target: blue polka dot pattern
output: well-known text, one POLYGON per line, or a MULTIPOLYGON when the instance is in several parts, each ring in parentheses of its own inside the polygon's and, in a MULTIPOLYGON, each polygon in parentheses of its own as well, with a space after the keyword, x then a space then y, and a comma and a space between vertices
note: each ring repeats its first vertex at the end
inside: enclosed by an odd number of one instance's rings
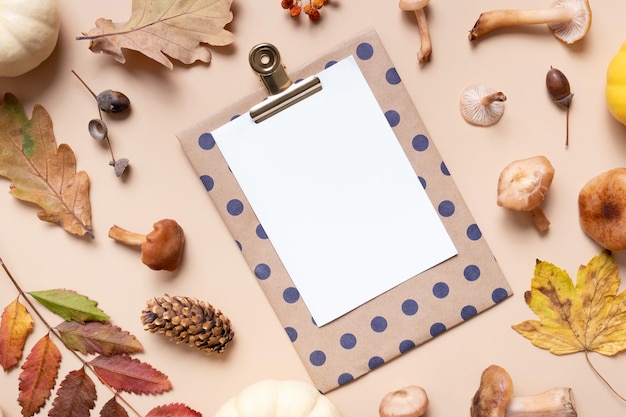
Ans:
POLYGON ((397 126, 400 122, 400 115, 397 111, 393 110, 390 110, 384 113, 390 126, 393 127, 397 126))
POLYGON ((372 330, 378 333, 383 332, 387 329, 387 321, 384 317, 380 316, 376 316, 378 317, 373 318, 370 324, 372 330))
POLYGON ((447 283, 443 282, 437 282, 433 287, 432 291, 434 296, 439 299, 443 299, 449 295, 449 287, 447 283))
POLYGON ((470 305, 463 307, 461 311, 461 316, 463 320, 467 320, 476 315, 477 313, 477 309, 473 306, 470 305))
POLYGON ((374 53, 374 49, 372 45, 369 43, 365 43, 365 42, 359 44, 356 49, 356 54, 359 59, 364 60, 368 60, 372 58, 374 53))
POLYGON ((256 229, 256 235, 261 239, 266 239, 268 238, 266 233, 264 229, 261 224, 259 224, 256 229))
POLYGON ((210 150, 214 148, 216 144, 215 140, 212 134, 210 133, 203 133, 199 136, 198 140, 198 144, 201 149, 206 150, 210 150))
POLYGON ((351 349, 355 347, 357 342, 356 336, 354 334, 350 333, 346 333, 341 336, 340 341, 340 345, 345 349, 351 349))
POLYGON ((401 79, 395 67, 391 67, 393 68, 389 68, 385 74, 385 78, 388 83, 392 85, 396 85, 400 83, 401 79))
POLYGON ((295 342, 297 340, 298 336, 297 330, 295 328, 291 327, 286 327, 285 330, 291 342, 295 342))
POLYGON ((409 340, 403 340, 399 345, 399 349, 400 353, 404 353, 410 350, 415 347, 415 343, 413 341, 409 340))
POLYGON ((452 201, 448 200, 445 200, 439 203, 438 210, 439 214, 444 217, 449 217, 453 215, 455 211, 455 205, 452 201))
POLYGON ((450 176, 450 173, 445 163, 442 161, 440 165, 440 169, 442 173, 446 176, 450 176))
POLYGON ((243 204, 240 200, 236 199, 231 199, 227 204, 227 211, 230 215, 234 216, 238 216, 239 215, 243 212, 244 208, 243 204))
POLYGON ((316 350, 312 352, 311 353, 309 357, 310 363, 315 366, 323 366, 326 361, 326 355, 323 351, 317 350, 316 350))
POLYGON ((498 303, 502 301, 508 297, 508 292, 503 288, 496 288, 492 293, 492 300, 494 303, 498 303))
POLYGON ((419 176, 418 178, 420 182, 420 183, 425 190, 427 186, 427 183, 425 179, 423 177, 419 176))
POLYGON ((269 266, 266 264, 262 263, 257 265, 254 269, 254 273, 257 278, 261 280, 265 280, 269 278, 271 274, 271 270, 269 266))
POLYGON ((199 177, 201 181, 207 191, 211 191, 215 185, 212 177, 208 175, 203 175, 199 177))
POLYGON ((466 266, 463 273, 466 280, 469 281, 476 281, 480 276, 480 269, 478 266, 474 265, 470 265, 466 266))
POLYGON ((237 246, 240 249, 238 250, 242 250, 243 247, 240 241, 236 240, 235 241, 235 242, 237 246))
POLYGON ((410 316, 415 315, 418 311, 418 304, 415 300, 411 299, 408 299, 403 302, 401 307, 402 311, 405 315, 410 316))
POLYGON ((284 301, 290 304, 296 303, 299 300, 300 296, 299 291, 294 287, 287 287, 283 292, 283 297, 284 301))
POLYGON ((373 356, 375 357, 371 357, 368 362, 368 367, 371 371, 372 370, 384 364, 385 363, 384 359, 379 356, 373 356))
POLYGON ((466 231, 467 237, 471 240, 475 241, 479 240, 482 236, 482 233, 480 229, 477 224, 472 224, 470 225, 469 225, 466 231))
POLYGON ((332 66, 338 62, 336 61, 332 60, 334 61, 330 61, 325 64, 324 67, 326 69, 332 66))
POLYGON ((339 376, 338 381, 337 381, 339 385, 344 385, 354 380, 354 377, 349 373, 344 373, 339 376))
POLYGON ((429 141, 428 137, 422 134, 419 134, 414 137, 412 141, 412 145, 413 149, 419 152, 423 152, 427 149, 429 145, 429 141))
POLYGON ((435 337, 440 334, 446 331, 446 326, 442 323, 435 323, 431 325, 430 329, 430 333, 432 337, 435 337))

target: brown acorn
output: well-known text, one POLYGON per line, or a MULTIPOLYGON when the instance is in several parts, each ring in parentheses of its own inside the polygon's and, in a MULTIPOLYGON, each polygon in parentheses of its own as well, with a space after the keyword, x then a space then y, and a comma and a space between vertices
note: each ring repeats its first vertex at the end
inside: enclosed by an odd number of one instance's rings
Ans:
POLYGON ((555 68, 551 67, 546 76, 546 86, 549 94, 553 101, 566 109, 566 141, 565 145, 568 146, 569 138, 569 109, 573 96, 568 79, 561 71, 555 68))

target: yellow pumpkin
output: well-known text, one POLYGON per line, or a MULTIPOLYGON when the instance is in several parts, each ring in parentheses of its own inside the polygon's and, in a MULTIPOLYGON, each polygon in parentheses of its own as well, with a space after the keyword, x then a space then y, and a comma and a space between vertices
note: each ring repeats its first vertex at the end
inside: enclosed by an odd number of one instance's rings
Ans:
POLYGON ((624 42, 619 50, 614 56, 610 62, 607 70, 606 89, 606 100, 610 112, 617 120, 626 126, 626 42, 624 42))
POLYGON ((257 382, 247 387, 223 404, 214 417, 342 417, 333 403, 313 386, 307 382, 294 380, 284 380, 282 381, 269 379, 257 382))
POLYGON ((13 77, 21 75, 37 67, 50 56, 56 45, 58 38, 60 26, 60 18, 57 6, 56 0, 0 0, 0 77, 13 77))

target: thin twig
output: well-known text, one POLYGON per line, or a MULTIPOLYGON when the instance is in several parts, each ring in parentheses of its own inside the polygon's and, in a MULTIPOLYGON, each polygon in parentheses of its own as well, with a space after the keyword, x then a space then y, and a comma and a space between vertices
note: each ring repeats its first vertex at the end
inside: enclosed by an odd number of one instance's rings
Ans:
POLYGON ((621 400, 626 402, 626 398, 618 393, 611 385, 599 372, 591 362, 589 356, 589 350, 585 350, 585 357, 588 364, 596 375, 596 376, 600 378, 601 380, 610 390, 614 394, 621 400))

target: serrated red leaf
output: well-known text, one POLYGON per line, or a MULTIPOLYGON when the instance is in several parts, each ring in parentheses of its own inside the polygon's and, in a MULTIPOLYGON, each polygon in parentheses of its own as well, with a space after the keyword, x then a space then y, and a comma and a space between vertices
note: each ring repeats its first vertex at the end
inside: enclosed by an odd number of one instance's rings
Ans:
POLYGON ((149 411, 146 417, 202 417, 202 414, 192 409, 185 404, 177 403, 173 403, 155 407, 149 411))
POLYGON ((19 303, 19 299, 14 299, 3 311, 0 321, 0 362, 5 372, 17 365, 22 356, 26 341, 28 336, 33 330, 33 319, 23 304, 19 303))
POLYGON ((58 390, 51 409, 48 414, 49 417, 90 417, 90 410, 94 408, 97 397, 96 388, 94 383, 84 370, 84 368, 72 371, 67 375, 61 383, 58 390))
POLYGON ((128 417, 128 414, 124 407, 117 402, 115 397, 112 397, 103 407, 100 413, 100 417, 128 417))
POLYGON ((117 355, 115 356, 98 356, 89 362, 98 376, 108 385, 118 390, 139 394, 158 394, 172 389, 172 385, 167 376, 150 365, 125 355, 117 355))
POLYGON ((18 402, 22 409, 22 415, 25 417, 31 417, 39 411, 49 397, 56 382, 61 359, 61 354, 57 347, 50 339, 48 333, 33 346, 22 367, 22 371, 19 377, 19 389, 18 402))
POLYGON ((72 321, 60 323, 56 328, 63 342, 67 348, 86 354, 94 354, 96 353, 108 356, 137 353, 143 351, 143 347, 136 337, 116 326, 111 325, 110 323, 90 322, 83 324, 72 321))

